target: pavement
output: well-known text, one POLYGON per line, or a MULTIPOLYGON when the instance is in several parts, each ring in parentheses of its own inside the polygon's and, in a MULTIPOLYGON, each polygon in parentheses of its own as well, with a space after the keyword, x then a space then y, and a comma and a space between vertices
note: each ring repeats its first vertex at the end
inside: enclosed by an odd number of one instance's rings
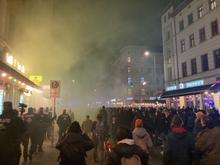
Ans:
MULTIPOLYGON (((39 153, 35 153, 33 156, 33 157, 32 161, 29 161, 29 160, 26 162, 23 161, 23 158, 21 158, 21 162, 20 165, 58 165, 57 159, 59 154, 58 149, 57 151, 53 145, 52 147, 51 141, 47 140, 44 142, 43 151, 44 152, 39 153)), ((149 164, 152 165, 162 165, 162 161, 161 160, 158 156, 158 155, 153 154, 150 160, 149 164)), ((92 150, 87 153, 88 156, 86 160, 87 161, 87 165, 100 165, 96 163, 93 160, 92 156, 93 150, 92 150)))

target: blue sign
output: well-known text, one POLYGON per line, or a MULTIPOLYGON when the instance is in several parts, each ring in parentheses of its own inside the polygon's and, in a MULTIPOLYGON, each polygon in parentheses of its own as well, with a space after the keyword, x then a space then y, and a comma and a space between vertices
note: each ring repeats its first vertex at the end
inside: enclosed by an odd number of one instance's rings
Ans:
POLYGON ((186 83, 181 83, 177 85, 179 86, 175 85, 174 85, 166 87, 166 91, 171 91, 179 89, 183 89, 188 88, 196 87, 204 85, 204 80, 197 80, 195 81, 188 82, 186 83))

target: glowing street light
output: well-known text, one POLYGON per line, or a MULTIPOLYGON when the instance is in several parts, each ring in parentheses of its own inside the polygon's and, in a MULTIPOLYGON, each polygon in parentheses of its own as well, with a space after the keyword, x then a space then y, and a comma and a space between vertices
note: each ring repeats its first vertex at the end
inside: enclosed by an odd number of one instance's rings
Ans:
POLYGON ((144 54, 145 56, 149 56, 150 54, 150 52, 149 51, 145 51, 144 54))
POLYGON ((148 83, 144 81, 142 84, 144 86, 148 83))

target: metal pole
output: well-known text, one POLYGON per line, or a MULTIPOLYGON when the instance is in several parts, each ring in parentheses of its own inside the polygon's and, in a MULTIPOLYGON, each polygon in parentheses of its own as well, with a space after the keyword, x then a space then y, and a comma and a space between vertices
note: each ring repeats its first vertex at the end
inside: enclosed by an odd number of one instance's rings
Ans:
POLYGON ((156 75, 156 56, 154 52, 153 57, 154 62, 153 60, 154 66, 154 79, 155 91, 156 93, 157 88, 156 75))
MULTIPOLYGON (((56 122, 52 121, 52 134, 51 143, 52 147, 54 143, 54 139, 55 127, 55 123, 56 122)), ((54 118, 56 115, 56 97, 53 97, 53 104, 54 118)))

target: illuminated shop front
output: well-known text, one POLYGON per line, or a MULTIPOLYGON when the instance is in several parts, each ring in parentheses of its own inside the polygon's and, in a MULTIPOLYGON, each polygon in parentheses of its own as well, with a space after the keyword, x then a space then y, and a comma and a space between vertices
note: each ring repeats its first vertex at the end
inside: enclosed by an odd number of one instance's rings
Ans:
POLYGON ((26 103, 27 98, 32 95, 32 92, 40 92, 40 88, 31 81, 24 75, 25 73, 25 67, 22 65, 15 59, 10 55, 7 53, 0 61, 0 113, 2 113, 2 106, 4 101, 11 101, 13 104, 13 108, 17 108, 19 103, 26 103))
POLYGON ((195 107, 199 109, 205 109, 213 107, 217 107, 219 110, 220 105, 219 98, 219 93, 211 89, 213 85, 214 84, 205 84, 205 80, 195 80, 197 81, 192 81, 184 83, 181 83, 177 85, 168 86, 165 90, 167 91, 162 94, 161 98, 166 98, 167 106, 176 108, 179 107, 195 107))

